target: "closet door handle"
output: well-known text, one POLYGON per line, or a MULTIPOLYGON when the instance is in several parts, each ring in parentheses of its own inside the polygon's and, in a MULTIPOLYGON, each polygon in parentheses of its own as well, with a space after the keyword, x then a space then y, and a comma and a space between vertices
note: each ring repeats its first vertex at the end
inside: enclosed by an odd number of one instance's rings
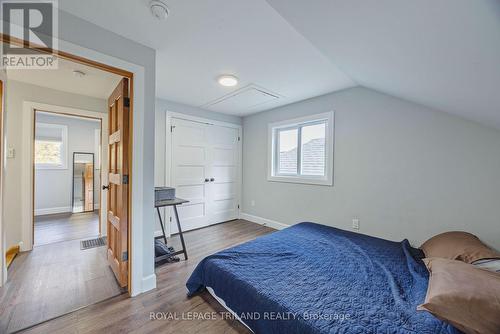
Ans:
POLYGON ((210 178, 210 182, 214 182, 215 180, 215 178, 210 178))
POLYGON ((207 178, 205 178, 204 182, 209 182, 209 179, 207 178))

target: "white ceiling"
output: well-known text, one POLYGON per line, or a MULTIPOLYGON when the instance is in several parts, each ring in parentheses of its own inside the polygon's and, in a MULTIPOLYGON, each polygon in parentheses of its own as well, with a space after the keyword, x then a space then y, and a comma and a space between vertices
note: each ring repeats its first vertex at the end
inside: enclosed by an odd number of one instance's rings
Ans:
MULTIPOLYGON (((383 0, 374 1, 358 0, 251 0, 227 0, 193 1, 167 0, 171 13, 166 21, 155 20, 150 14, 147 0, 67 0, 59 2, 61 9, 157 50, 157 97, 187 104, 240 115, 244 115, 352 86, 358 84, 491 125, 500 126, 500 0, 421 0, 417 1, 383 0), (213 103, 237 90, 252 84, 281 96, 257 107, 228 111, 230 103, 220 104, 221 110, 213 103), (216 83, 216 76, 227 73, 238 75, 241 84, 235 88, 223 88, 216 83)), ((248 104, 248 95, 242 99, 248 104)))
POLYGON ((319 0, 309 1, 267 0, 277 11, 320 50, 359 84, 371 88, 500 128, 500 0, 420 0, 416 1, 386 0, 369 1, 363 0, 319 0))
POLYGON ((90 67, 62 59, 58 59, 58 69, 50 70, 45 69, 41 70, 7 70, 7 76, 9 80, 15 80, 35 85, 76 94, 104 99, 107 99, 117 85, 121 77, 117 75, 90 67), (74 70, 78 70, 87 74, 83 77, 76 77, 73 73, 74 70))
POLYGON ((196 106, 204 106, 240 88, 254 84, 281 95, 280 99, 246 110, 229 111, 215 108, 211 110, 240 115, 255 112, 353 86, 354 82, 350 79, 295 30, 263 0, 226 0, 192 1, 168 0, 171 15, 164 21, 155 20, 150 13, 147 0, 66 0, 60 2, 60 8, 95 24, 148 46, 156 49, 156 91, 157 97, 196 106), (240 80, 238 87, 226 88, 219 85, 215 79, 222 74, 235 74, 240 80))

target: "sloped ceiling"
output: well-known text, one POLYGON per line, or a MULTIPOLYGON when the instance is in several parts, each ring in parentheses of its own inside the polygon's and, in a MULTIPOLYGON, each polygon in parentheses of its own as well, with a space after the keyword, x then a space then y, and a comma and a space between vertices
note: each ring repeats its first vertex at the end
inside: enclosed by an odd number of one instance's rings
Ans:
POLYGON ((500 0, 420 0, 416 1, 384 0, 371 1, 361 0, 320 0, 308 1, 268 0, 269 4, 301 34, 358 84, 425 105, 500 128, 500 0))
POLYGON ((170 9, 170 16, 164 21, 155 20, 150 14, 147 0, 65 0, 59 2, 62 9, 123 36, 156 49, 157 53, 157 97, 194 106, 203 107, 248 85, 258 85, 283 97, 250 111, 240 110, 234 115, 245 115, 356 85, 364 86, 434 108, 500 128, 500 0, 254 0, 166 1, 170 9), (240 79, 240 85, 234 88, 220 87, 215 78, 222 73, 236 74, 240 79))

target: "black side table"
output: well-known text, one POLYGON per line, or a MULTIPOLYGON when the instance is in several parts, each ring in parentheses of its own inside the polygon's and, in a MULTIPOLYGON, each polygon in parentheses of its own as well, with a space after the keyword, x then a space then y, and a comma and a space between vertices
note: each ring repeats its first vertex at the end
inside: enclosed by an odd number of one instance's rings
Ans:
POLYGON ((188 258, 182 230, 178 214, 177 205, 181 205, 190 201, 182 199, 176 198, 172 200, 163 200, 155 202, 155 206, 159 219, 162 230, 163 236, 154 237, 156 239, 163 239, 166 246, 167 242, 164 224, 161 216, 159 208, 164 207, 173 206, 175 216, 182 246, 182 250, 176 251, 172 253, 167 254, 155 257, 155 264, 169 258, 183 253, 186 261, 188 258))

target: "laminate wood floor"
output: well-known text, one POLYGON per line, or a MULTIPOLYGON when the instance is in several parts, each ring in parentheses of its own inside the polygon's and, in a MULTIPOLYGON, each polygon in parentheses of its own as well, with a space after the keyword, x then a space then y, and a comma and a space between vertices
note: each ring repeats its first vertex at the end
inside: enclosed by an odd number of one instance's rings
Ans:
MULTIPOLYGON (((237 220, 184 233, 188 252, 189 260, 185 261, 181 255, 181 262, 166 264, 156 269, 157 279, 157 288, 134 298, 123 295, 87 307, 67 315, 44 323, 24 331, 28 333, 103 333, 109 334, 118 333, 200 333, 208 334, 233 333, 251 333, 248 329, 236 320, 224 320, 219 313, 226 311, 207 292, 188 299, 186 293, 185 283, 197 264, 206 256, 221 250, 256 238, 274 231, 273 229, 243 220, 237 220), (182 314, 189 312, 217 312, 215 320, 189 319, 182 319, 182 314), (151 313, 163 312, 177 315, 181 320, 150 320, 151 313)), ((174 236, 169 242, 178 250, 179 244, 178 237, 174 236)))
POLYGON ((73 240, 35 247, 32 251, 18 254, 8 271, 8 280, 5 286, 0 289, 0 333, 10 333, 81 308, 124 293, 116 281, 115 277, 107 262, 106 255, 106 247, 99 247, 80 251, 80 240, 73 240))
POLYGON ((57 242, 80 239, 94 237, 98 235, 99 231, 99 218, 97 212, 90 212, 88 213, 75 213, 77 214, 67 213, 55 214, 39 216, 35 216, 34 229, 34 245, 37 246, 57 242))

